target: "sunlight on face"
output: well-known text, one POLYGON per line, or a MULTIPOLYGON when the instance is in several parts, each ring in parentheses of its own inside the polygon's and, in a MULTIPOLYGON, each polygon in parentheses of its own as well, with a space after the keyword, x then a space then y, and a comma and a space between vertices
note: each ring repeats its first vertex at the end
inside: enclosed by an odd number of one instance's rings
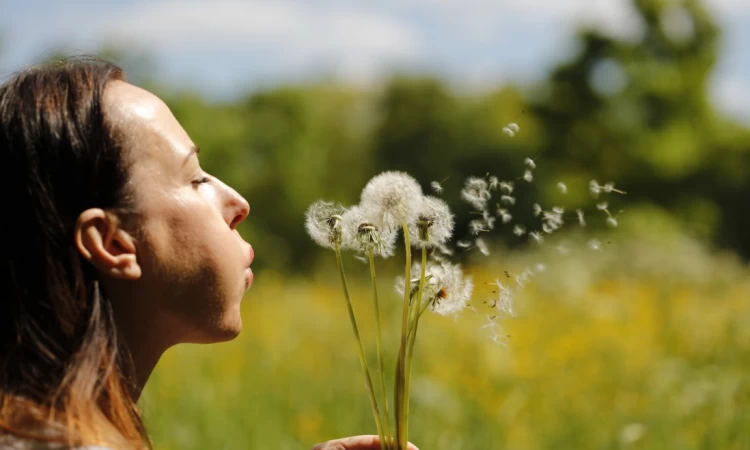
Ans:
POLYGON ((164 103, 152 93, 118 80, 109 84, 105 93, 108 119, 124 138, 125 158, 130 164, 130 180, 128 186, 133 195, 137 220, 137 256, 144 273, 139 280, 133 281, 131 303, 122 306, 143 317, 156 318, 174 342, 210 342, 230 339, 238 334, 242 325, 239 309, 240 300, 252 281, 252 273, 249 268, 253 255, 251 246, 242 239, 235 227, 249 214, 249 205, 237 192, 202 170, 198 158, 198 149, 164 103))

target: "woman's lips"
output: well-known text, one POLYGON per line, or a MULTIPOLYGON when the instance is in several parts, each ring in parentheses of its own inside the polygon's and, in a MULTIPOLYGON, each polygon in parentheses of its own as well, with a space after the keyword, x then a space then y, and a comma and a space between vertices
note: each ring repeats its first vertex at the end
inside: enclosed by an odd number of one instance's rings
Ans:
POLYGON ((246 280, 245 287, 246 291, 253 283, 254 275, 250 266, 254 259, 254 251, 251 245, 248 245, 249 249, 248 254, 248 265, 245 271, 245 278, 246 280))

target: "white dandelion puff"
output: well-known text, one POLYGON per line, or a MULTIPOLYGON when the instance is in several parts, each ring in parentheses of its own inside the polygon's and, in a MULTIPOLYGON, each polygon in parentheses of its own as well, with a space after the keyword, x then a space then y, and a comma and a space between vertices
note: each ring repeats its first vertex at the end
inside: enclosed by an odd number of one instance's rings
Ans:
POLYGON ((596 207, 598 210, 607 211, 608 209, 608 202, 604 201, 597 204, 596 207))
POLYGON ((532 182, 534 178, 533 175, 532 171, 527 169, 524 173, 523 178, 526 182, 532 182))
POLYGON ((461 192, 461 198, 478 210, 482 210, 486 209, 487 202, 491 195, 488 188, 488 184, 485 179, 477 177, 468 177, 461 192))
POLYGON ((453 315, 465 309, 470 301, 473 290, 473 283, 470 276, 464 276, 461 266, 448 263, 440 264, 428 264, 426 271, 426 277, 423 302, 428 301, 432 311, 439 315, 453 315))
POLYGON ((510 129, 515 133, 518 133, 520 130, 520 128, 517 123, 512 122, 507 125, 507 127, 510 129))
POLYGON ((526 231, 524 227, 520 225, 516 225, 513 229, 513 234, 520 237, 526 233, 526 231))
POLYGON ((343 206, 337 203, 318 200, 310 205, 306 213, 305 227, 308 233, 315 243, 323 247, 333 249, 337 243, 341 245, 342 237, 342 216, 346 210, 343 206))
POLYGON ((342 247, 366 254, 372 249, 374 255, 386 258, 393 255, 398 234, 396 228, 382 230, 367 217, 363 209, 359 206, 353 206, 346 210, 342 216, 342 247))
POLYGON ((465 249, 471 247, 471 242, 461 240, 456 243, 457 247, 465 249))
POLYGON ((516 201, 516 198, 508 195, 502 195, 501 198, 501 202, 508 205, 515 205, 516 201))
POLYGON ((576 211, 579 224, 581 227, 585 227, 586 226, 586 222, 584 217, 584 213, 581 209, 577 209, 576 211))
POLYGON ((360 205, 370 220, 382 230, 400 228, 402 224, 407 224, 413 221, 423 196, 421 187, 414 178, 404 172, 388 171, 373 177, 367 184, 362 192, 360 205))
POLYGON ((498 177, 494 176, 490 176, 489 179, 489 189, 491 190, 495 190, 497 189, 499 184, 499 180, 498 177))
POLYGON ((557 185, 558 190, 564 195, 568 193, 568 189, 567 185, 563 182, 558 182, 557 185))
POLYGON ((599 196, 599 195, 602 191, 602 188, 596 180, 591 180, 589 184, 589 188, 591 193, 595 198, 599 196))
POLYGON ((534 216, 539 216, 542 212, 543 211, 540 205, 536 203, 534 204, 533 204, 532 208, 534 216))
POLYGON ((524 163, 528 168, 533 170, 534 169, 536 168, 536 164, 532 159, 527 157, 527 158, 524 159, 524 163))
POLYGON ((485 256, 489 256, 490 254, 489 248, 486 242, 482 238, 478 238, 476 239, 475 240, 475 245, 480 252, 481 253, 485 256))
POLYGON ((486 232, 490 231, 486 228, 486 225, 484 221, 479 219, 475 219, 471 221, 470 220, 469 227, 470 231, 473 235, 477 235, 482 232, 486 232))
POLYGON ((444 189, 441 183, 437 181, 432 181, 431 183, 431 187, 433 191, 437 194, 438 194, 442 193, 444 189))
POLYGON ((501 221, 504 224, 506 224, 512 221, 512 215, 506 211, 505 211, 500 215, 501 221))
POLYGON ((536 231, 534 231, 529 233, 529 237, 536 243, 540 245, 544 243, 544 237, 541 232, 536 231))
POLYGON ((509 137, 513 137, 515 136, 515 132, 510 128, 506 126, 506 127, 503 128, 502 131, 505 135, 509 137))
POLYGON ((416 219, 414 223, 410 224, 409 229, 411 241, 415 246, 428 248, 443 244, 451 238, 453 232, 454 222, 454 218, 446 202, 438 198, 429 196, 424 196, 417 210, 416 219))
POLYGON ((588 241, 588 246, 591 250, 596 251, 600 251, 601 249, 601 243, 602 242, 597 239, 592 239, 588 241))
POLYGON ((513 192, 514 188, 514 184, 511 182, 505 181, 503 181, 499 183, 499 188, 503 193, 510 194, 513 192))
POLYGON ((608 225, 613 228, 619 227, 618 226, 618 222, 616 218, 612 217, 608 217, 606 221, 607 225, 608 225))

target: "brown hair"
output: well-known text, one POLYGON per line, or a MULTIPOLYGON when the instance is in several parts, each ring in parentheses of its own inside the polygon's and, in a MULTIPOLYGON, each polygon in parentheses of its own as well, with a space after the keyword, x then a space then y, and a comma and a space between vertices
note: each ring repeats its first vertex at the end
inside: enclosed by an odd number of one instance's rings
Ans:
POLYGON ((19 73, 0 88, 0 159, 4 168, 0 178, 0 190, 5 198, 0 226, 0 372, 0 442, 4 434, 26 439, 60 442, 67 445, 114 444, 137 448, 151 447, 133 393, 134 373, 130 356, 115 326, 112 306, 100 288, 94 268, 82 258, 74 245, 73 231, 78 215, 88 208, 96 207, 115 212, 127 209, 128 169, 124 153, 112 125, 106 120, 101 99, 108 81, 125 79, 120 67, 94 59, 77 59, 38 67, 19 73))

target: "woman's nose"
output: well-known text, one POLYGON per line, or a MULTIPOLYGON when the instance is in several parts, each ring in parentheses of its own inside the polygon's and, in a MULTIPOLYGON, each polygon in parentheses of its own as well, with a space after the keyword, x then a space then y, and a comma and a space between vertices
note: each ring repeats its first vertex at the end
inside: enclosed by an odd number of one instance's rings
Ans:
POLYGON ((230 219, 228 222, 230 229, 235 230, 240 223, 249 215, 250 210, 250 206, 246 199, 229 187, 230 197, 228 209, 230 213, 228 216, 230 219))

